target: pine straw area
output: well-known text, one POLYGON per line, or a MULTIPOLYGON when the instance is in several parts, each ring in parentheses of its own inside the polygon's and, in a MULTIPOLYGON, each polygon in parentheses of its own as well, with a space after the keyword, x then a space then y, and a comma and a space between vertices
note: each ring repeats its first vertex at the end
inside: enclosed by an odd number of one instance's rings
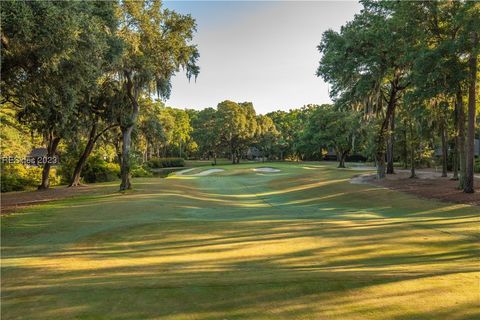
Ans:
POLYGON ((473 194, 467 194, 458 188, 458 181, 451 180, 451 175, 449 172, 449 177, 440 177, 440 172, 426 171, 421 171, 417 173, 417 178, 411 179, 409 171, 402 170, 398 170, 394 175, 387 175, 386 179, 382 180, 377 180, 374 175, 368 177, 368 182, 377 185, 391 189, 415 195, 422 198, 435 199, 446 202, 467 204, 480 206, 480 179, 476 178, 475 181, 476 192, 473 194))

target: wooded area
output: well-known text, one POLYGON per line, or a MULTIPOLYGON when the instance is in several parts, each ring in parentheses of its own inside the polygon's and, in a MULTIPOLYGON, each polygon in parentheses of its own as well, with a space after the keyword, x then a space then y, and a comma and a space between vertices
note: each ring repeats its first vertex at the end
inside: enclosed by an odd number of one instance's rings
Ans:
POLYGON ((260 320, 322 319, 359 320, 443 319, 456 320, 479 319, 479 251, 480 159, 479 103, 480 1, 405 1, 315 2, 206 2, 164 3, 155 0, 121 1, 29 1, 0 0, 1 36, 0 129, 1 149, 1 319, 148 319, 181 320, 241 319, 260 320), (267 73, 278 100, 290 99, 280 91, 289 89, 300 105, 264 106, 272 92, 248 81, 267 73), (196 89, 207 71, 216 68, 214 84, 227 80, 231 87, 204 85, 209 100, 182 88, 178 76, 196 89), (209 63, 201 65, 200 53, 206 52, 205 38, 215 39, 219 30, 236 43, 216 43, 209 63), (317 82, 326 100, 310 101, 301 77, 306 69, 305 77, 317 82), (341 18, 336 26, 329 18, 323 27, 305 18, 307 12, 341 18), (195 105, 172 103, 177 92, 195 105), (278 65, 283 82, 263 64, 278 65), (302 59, 303 41, 311 50, 311 59, 302 59), (286 11, 301 6, 301 18, 286 11), (246 50, 233 57, 229 54, 240 47, 246 50), (278 57, 264 54, 268 46, 278 57), (248 65, 247 76, 236 74, 248 65), (210 29, 199 31, 207 19, 210 29), (257 27, 261 35, 250 41, 257 27), (218 61, 222 54, 229 67, 218 61), (349 15, 338 15, 350 7, 349 15))
POLYGON ((464 192, 473 192, 474 172, 480 165, 475 162, 476 112, 478 101, 479 4, 475 2, 425 1, 406 2, 362 1, 364 10, 338 32, 331 30, 324 33, 318 49, 321 55, 317 75, 330 84, 334 105, 309 105, 302 108, 257 115, 251 102, 222 101, 217 107, 201 110, 169 108, 161 101, 170 95, 172 75, 181 70, 189 78, 196 79, 200 71, 197 65, 199 53, 193 41, 196 26, 193 17, 162 8, 161 3, 153 1, 119 2, 29 2, 7 1, 2 3, 2 155, 25 158, 33 147, 46 146, 48 158, 60 154, 60 164, 52 175, 50 162, 42 165, 41 180, 37 168, 22 168, 17 164, 4 163, 2 170, 4 191, 22 189, 22 185, 38 183, 40 189, 48 188, 51 182, 79 186, 86 165, 108 167, 101 169, 114 177, 120 169, 121 190, 130 189, 130 175, 148 175, 148 161, 157 158, 173 157, 198 159, 228 157, 236 164, 255 148, 258 158, 273 160, 318 160, 334 152, 342 167, 347 156, 354 153, 376 164, 378 179, 394 172, 394 162, 411 168, 411 176, 415 178, 415 167, 441 164, 444 177, 451 169, 464 192), (435 158, 435 149, 441 149, 441 154, 435 158))

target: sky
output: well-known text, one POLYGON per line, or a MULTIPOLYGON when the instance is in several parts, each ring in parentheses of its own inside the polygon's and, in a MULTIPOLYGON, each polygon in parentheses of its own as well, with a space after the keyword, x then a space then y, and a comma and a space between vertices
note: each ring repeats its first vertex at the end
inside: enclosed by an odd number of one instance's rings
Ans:
POLYGON ((241 102, 248 101, 253 103, 257 113, 262 114, 276 110, 287 110, 311 103, 318 104, 330 102, 328 85, 315 75, 321 55, 317 48, 323 32, 329 29, 337 30, 359 12, 362 7, 355 1, 166 1, 165 6, 180 13, 191 14, 197 21, 197 30, 193 43, 197 44, 200 54, 199 65, 201 69, 196 81, 188 81, 184 73, 179 73, 173 78, 171 98, 167 100, 167 105, 179 108, 191 108, 199 110, 208 107, 216 107, 219 102, 226 100, 241 102))

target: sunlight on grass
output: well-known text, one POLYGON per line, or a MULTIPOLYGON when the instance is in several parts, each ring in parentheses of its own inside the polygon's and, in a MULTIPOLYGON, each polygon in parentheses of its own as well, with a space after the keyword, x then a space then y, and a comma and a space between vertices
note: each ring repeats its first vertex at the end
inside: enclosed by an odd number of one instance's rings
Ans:
POLYGON ((277 164, 287 176, 244 174, 253 164, 227 167, 225 174, 187 179, 139 179, 135 190, 126 194, 115 193, 103 198, 71 199, 33 208, 31 212, 12 215, 2 223, 2 319, 20 319, 29 309, 29 319, 49 319, 62 318, 100 319, 105 315, 119 319, 325 319, 469 319, 477 315, 480 248, 478 244, 479 212, 477 207, 430 202, 384 189, 348 183, 348 178, 356 173, 337 171, 328 166, 305 171, 303 165, 277 164))

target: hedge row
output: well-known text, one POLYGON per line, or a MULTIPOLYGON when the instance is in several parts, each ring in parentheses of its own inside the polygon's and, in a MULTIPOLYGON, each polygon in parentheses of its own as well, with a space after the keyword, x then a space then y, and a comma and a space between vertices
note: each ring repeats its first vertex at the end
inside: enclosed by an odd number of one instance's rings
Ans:
POLYGON ((147 166, 151 168, 162 168, 179 167, 183 167, 185 166, 185 162, 183 158, 155 158, 153 159, 152 159, 147 162, 147 166))

